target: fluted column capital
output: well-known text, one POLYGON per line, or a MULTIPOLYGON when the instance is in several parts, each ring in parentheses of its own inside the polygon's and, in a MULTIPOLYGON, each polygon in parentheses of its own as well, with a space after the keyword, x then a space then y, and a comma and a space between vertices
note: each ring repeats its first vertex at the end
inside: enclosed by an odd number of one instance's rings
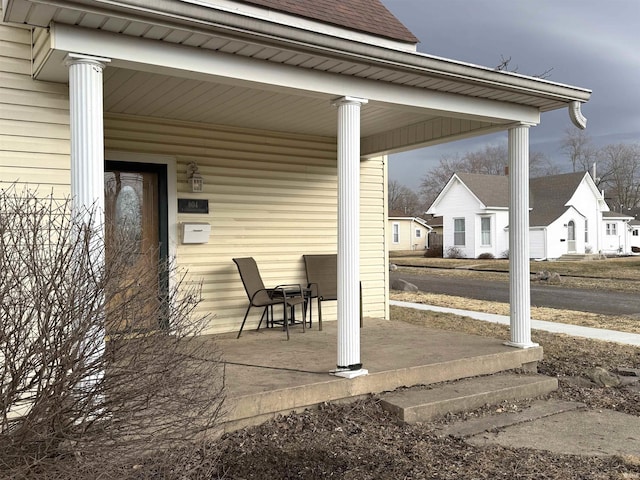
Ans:
POLYGON ((336 107, 346 105, 363 105, 368 103, 368 99, 358 97, 348 96, 342 96, 331 100, 331 104, 336 107))

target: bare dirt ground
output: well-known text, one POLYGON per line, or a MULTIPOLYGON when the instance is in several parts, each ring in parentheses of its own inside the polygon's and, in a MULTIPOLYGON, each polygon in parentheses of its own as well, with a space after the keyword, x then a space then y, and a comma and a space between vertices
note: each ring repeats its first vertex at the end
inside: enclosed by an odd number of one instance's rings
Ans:
MULTIPOLYGON (((315 409, 276 418, 260 426, 243 429, 206 444, 194 452, 171 452, 142 459, 138 465, 121 466, 117 471, 83 472, 76 478, 195 479, 418 479, 555 479, 595 480, 640 479, 640 456, 595 456, 555 454, 539 449, 492 446, 473 446, 457 438, 437 436, 437 430, 445 424, 464 419, 526 409, 529 402, 511 402, 449 416, 424 425, 400 425, 380 407, 377 395, 347 404, 327 404, 315 409)), ((596 366, 614 372, 621 367, 640 369, 640 348, 535 331, 532 339, 544 347, 545 357, 538 368, 541 373, 558 377, 560 389, 551 396, 559 399, 583 402, 591 409, 608 409, 640 417, 640 389, 631 385, 603 388, 587 380, 588 371, 596 366)), ((392 320, 498 338, 508 339, 508 327, 447 314, 392 307, 392 320)), ((534 309, 534 318, 639 332, 632 320, 547 309, 534 309)), ((411 297, 394 294, 393 298, 409 301, 424 301, 459 308, 505 313, 505 304, 476 303, 459 298, 411 297)), ((49 475, 38 478, 56 478, 54 469, 49 469, 49 475)))
MULTIPOLYGON (((493 446, 474 446, 456 438, 439 436, 438 431, 445 425, 456 421, 527 409, 529 402, 510 402, 445 417, 425 425, 400 425, 381 408, 376 395, 348 404, 325 404, 319 408, 276 418, 258 427, 247 428, 224 436, 219 441, 208 444, 184 462, 177 451, 166 456, 150 458, 135 469, 120 470, 118 478, 198 479, 203 478, 249 479, 482 479, 640 479, 640 456, 592 456, 556 454, 540 449, 493 446)), ((596 366, 615 372, 619 367, 640 368, 640 349, 614 344, 534 331, 533 339, 545 348, 545 358, 539 369, 541 373, 558 377, 561 388, 550 397, 583 402, 591 409, 608 409, 640 416, 640 391, 629 386, 606 388, 598 387, 586 378, 588 370, 596 366)), ((425 326, 507 339, 508 327, 451 315, 393 307, 391 313, 393 321, 403 321, 425 326)))

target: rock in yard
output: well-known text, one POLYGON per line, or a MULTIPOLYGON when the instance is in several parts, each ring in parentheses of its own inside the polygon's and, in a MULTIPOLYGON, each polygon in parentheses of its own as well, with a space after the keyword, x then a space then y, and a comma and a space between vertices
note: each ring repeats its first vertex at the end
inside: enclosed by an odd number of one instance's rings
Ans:
POLYGON ((389 270, 392 271, 396 271, 398 269, 397 265, 396 265, 392 263, 389 266, 389 270))
POLYGON ((400 291, 411 292, 417 292, 419 288, 415 285, 402 279, 395 279, 391 284, 391 289, 400 291))
POLYGON ((587 375, 593 382, 602 387, 614 387, 619 386, 621 382, 620 378, 616 375, 608 371, 601 367, 594 367, 587 372, 587 375))
POLYGON ((536 275, 536 280, 541 281, 546 281, 549 279, 550 273, 547 271, 539 271, 536 275))
POLYGON ((561 282, 561 278, 559 273, 555 272, 549 276, 548 281, 549 284, 560 284, 561 282))

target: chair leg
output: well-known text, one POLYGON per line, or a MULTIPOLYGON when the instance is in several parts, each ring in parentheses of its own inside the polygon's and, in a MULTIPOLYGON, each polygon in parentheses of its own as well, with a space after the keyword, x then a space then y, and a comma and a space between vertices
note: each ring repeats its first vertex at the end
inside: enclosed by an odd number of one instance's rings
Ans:
POLYGON ((258 331, 264 318, 266 312, 267 316, 266 323, 268 329, 269 321, 269 319, 268 306, 265 306, 259 323, 256 329, 258 331))
POLYGON ((310 298, 306 298, 303 304, 304 306, 304 317, 306 321, 306 319, 307 309, 309 313, 309 328, 312 328, 312 299, 310 298))
POLYGON ((242 324, 237 336, 237 339, 239 339, 241 335, 243 329, 249 312, 251 308, 251 304, 250 304, 246 311, 242 324))
POLYGON ((283 301, 284 320, 283 321, 287 337, 287 340, 290 340, 289 327, 289 320, 287 314, 288 306, 285 301, 284 303, 283 301))
POLYGON ((319 331, 322 331, 322 318, 321 301, 320 297, 317 298, 318 308, 318 317, 319 331))

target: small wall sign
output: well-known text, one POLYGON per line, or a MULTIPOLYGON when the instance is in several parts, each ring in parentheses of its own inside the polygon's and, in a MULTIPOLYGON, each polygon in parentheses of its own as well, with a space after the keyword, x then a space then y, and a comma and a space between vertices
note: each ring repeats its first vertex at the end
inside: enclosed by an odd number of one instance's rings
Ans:
POLYGON ((178 198, 178 213, 188 213, 209 214, 209 203, 208 199, 190 199, 178 198))

